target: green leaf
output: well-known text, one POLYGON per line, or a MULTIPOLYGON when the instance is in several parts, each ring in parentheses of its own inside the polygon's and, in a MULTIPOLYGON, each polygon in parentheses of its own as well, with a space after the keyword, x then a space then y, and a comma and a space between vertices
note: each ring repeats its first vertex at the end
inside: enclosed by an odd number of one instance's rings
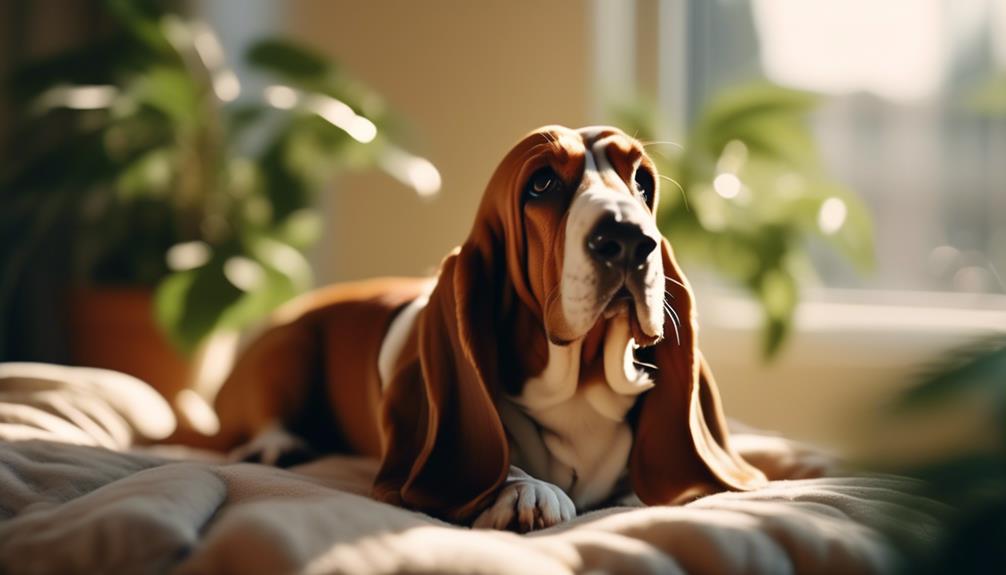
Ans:
POLYGON ((293 212, 278 225, 275 233, 278 239, 299 250, 303 250, 315 244, 321 236, 323 225, 323 220, 317 210, 304 208, 293 212))
POLYGON ((722 127, 722 132, 709 135, 714 150, 723 150, 729 141, 737 140, 744 143, 751 155, 757 155, 784 163, 791 169, 812 171, 818 169, 819 156, 815 142, 802 117, 773 115, 747 117, 745 121, 722 127))
POLYGON ((241 329, 260 319, 279 306, 310 287, 312 278, 309 264, 302 254, 293 247, 266 236, 247 237, 242 243, 229 245, 215 250, 209 262, 198 268, 173 273, 163 280, 157 289, 155 299, 156 318, 171 340, 184 352, 190 353, 213 332, 220 329, 241 329), (236 285, 236 271, 229 269, 237 263, 256 272, 240 286, 236 285))
POLYGON ((271 38, 258 41, 251 45, 246 54, 247 61, 254 66, 281 76, 300 81, 316 81, 321 80, 333 70, 333 66, 329 61, 310 49, 296 43, 277 38, 271 38))
POLYGON ((250 237, 245 239, 248 254, 265 267, 267 271, 272 270, 283 277, 295 293, 308 289, 312 282, 312 275, 310 263, 298 249, 278 239, 272 235, 261 235, 250 237))
POLYGON ((256 289, 246 292, 231 305, 223 309, 216 328, 241 329, 264 317, 274 309, 302 292, 304 288, 282 272, 272 267, 263 266, 263 273, 261 282, 256 289))
POLYGON ((231 107, 226 118, 227 124, 230 130, 230 136, 231 140, 237 140, 239 136, 243 136, 246 130, 250 129, 266 116, 269 111, 265 106, 258 104, 242 104, 231 107))
POLYGON ((196 123, 199 113, 199 98, 196 85, 191 77, 182 69, 163 66, 156 66, 134 80, 130 86, 129 93, 135 100, 164 114, 170 120, 182 126, 192 126, 196 123))
POLYGON ((393 133, 395 121, 388 112, 382 98, 375 92, 348 77, 333 63, 309 48, 296 43, 278 39, 266 39, 253 44, 246 54, 246 59, 251 67, 275 76, 292 87, 311 95, 335 98, 375 123, 382 133, 393 133))
POLYGON ((935 369, 918 384, 903 395, 899 404, 903 408, 913 409, 919 407, 932 405, 940 401, 969 393, 982 392, 994 397, 1002 397, 1006 390, 1006 336, 996 336, 980 342, 968 349, 960 350, 947 360, 943 366, 935 369))
POLYGON ((818 103, 818 96, 807 92, 790 89, 770 84, 761 83, 725 90, 715 98, 702 115, 698 125, 698 131, 706 133, 732 132, 732 127, 755 119, 779 115, 801 115, 810 111, 818 103))
POLYGON ((290 161, 288 152, 290 126, 285 131, 281 132, 276 138, 264 151, 258 161, 262 173, 263 181, 262 190, 271 207, 273 222, 282 221, 291 214, 310 205, 313 198, 310 175, 298 171, 296 163, 290 161))
POLYGON ((106 0, 105 4, 110 12, 123 27, 140 43, 158 52, 167 53, 171 52, 171 47, 159 23, 161 17, 165 15, 162 2, 155 2, 140 0, 106 0))
POLYGON ((245 294, 225 277, 223 266, 228 257, 216 252, 212 260, 202 267, 171 274, 160 283, 155 294, 155 315, 158 322, 168 335, 170 340, 184 352, 191 353, 203 339, 219 327, 225 313, 242 299, 245 294))
POLYGON ((774 357, 781 348, 782 343, 791 330, 799 294, 796 278, 783 268, 769 269, 758 280, 758 291, 765 316, 765 323, 763 343, 763 355, 767 358, 774 357))
POLYGON ((59 84, 82 85, 97 85, 114 84, 124 70, 147 58, 147 54, 135 49, 135 45, 125 36, 120 34, 113 36, 106 40, 86 45, 74 50, 31 61, 18 67, 5 78, 4 86, 16 102, 23 103, 34 99, 46 90, 59 84))
POLYGON ((146 196, 153 197, 165 197, 170 193, 174 166, 173 150, 169 148, 159 148, 151 151, 124 166, 116 179, 115 189, 121 198, 128 199, 146 196))

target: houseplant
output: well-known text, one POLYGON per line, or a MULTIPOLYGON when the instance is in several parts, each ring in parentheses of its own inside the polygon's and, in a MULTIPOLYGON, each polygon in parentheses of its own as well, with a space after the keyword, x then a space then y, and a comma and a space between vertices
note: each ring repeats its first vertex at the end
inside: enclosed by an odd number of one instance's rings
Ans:
POLYGON ((664 178, 658 223, 684 260, 711 267, 717 274, 741 286, 758 300, 763 313, 763 351, 766 358, 776 355, 790 330, 802 285, 814 276, 807 245, 813 239, 820 239, 840 253, 860 271, 869 271, 874 263, 871 220, 865 207, 852 192, 828 175, 817 152, 805 118, 818 103, 815 95, 768 84, 760 83, 726 89, 703 107, 681 142, 653 142, 658 121, 652 107, 643 102, 622 109, 616 114, 621 125, 644 142, 664 178))
POLYGON ((74 270, 69 323, 78 327, 74 347, 80 362, 95 363, 78 352, 98 354, 98 363, 135 360, 140 348, 154 351, 148 360, 129 368, 169 395, 181 385, 184 358, 215 332, 247 326, 310 285, 311 275, 304 253, 318 237, 320 222, 313 198, 338 169, 379 167, 422 193, 436 192, 440 178, 431 163, 403 151, 392 136, 397 123, 377 94, 360 85, 331 62, 294 43, 278 39, 259 40, 244 56, 252 69, 272 83, 260 94, 247 94, 228 64, 211 27, 156 2, 105 1, 113 32, 91 45, 33 63, 17 71, 7 84, 20 113, 29 119, 18 141, 17 156, 0 175, 1 227, 15 240, 3 246, 0 305, 8 305, 14 284, 35 258, 39 242, 63 228, 69 228, 67 246, 74 270), (133 327, 96 329, 94 323, 113 321, 133 327), (179 354, 164 345, 160 334, 165 334, 179 354))
POLYGON ((883 453, 870 467, 919 478, 919 493, 946 505, 944 530, 925 549, 907 548, 903 573, 1002 573, 1006 567, 1006 549, 1002 546, 1006 531, 1006 336, 999 334, 951 352, 906 390, 885 411, 881 430, 916 438, 893 453, 883 453), (925 426, 924 433, 918 434, 919 426, 925 426))

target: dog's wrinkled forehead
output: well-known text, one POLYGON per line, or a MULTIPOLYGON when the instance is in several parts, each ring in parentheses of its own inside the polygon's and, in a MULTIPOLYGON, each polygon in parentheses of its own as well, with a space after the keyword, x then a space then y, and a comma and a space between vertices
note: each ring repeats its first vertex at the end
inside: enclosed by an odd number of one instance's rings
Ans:
POLYGON ((546 165, 552 167, 565 183, 576 187, 585 183, 582 178, 600 178, 600 182, 613 189, 625 189, 634 172, 641 164, 652 168, 652 164, 638 141, 617 128, 608 126, 594 126, 574 129, 553 125, 540 128, 530 133, 513 148, 503 164, 512 166, 509 172, 514 179, 512 184, 520 186, 537 170, 546 165))
POLYGON ((627 156, 632 161, 638 160, 643 154, 642 147, 639 142, 619 129, 608 126, 592 126, 578 129, 576 131, 585 146, 593 151, 594 155, 618 154, 627 156), (609 151, 611 147, 615 148, 609 151))
POLYGON ((584 178, 579 184, 601 183, 612 189, 626 189, 625 182, 631 181, 632 175, 641 163, 650 164, 641 144, 635 139, 616 128, 608 126, 592 126, 573 130, 565 130, 555 135, 557 144, 561 146, 572 141, 574 152, 583 156, 582 174, 584 178), (599 178, 600 182, 590 182, 590 178, 599 178))
POLYGON ((652 169, 652 163, 646 155, 641 144, 637 140, 614 128, 608 127, 588 127, 577 130, 586 147, 584 178, 581 186, 599 183, 610 189, 632 193, 627 183, 632 182, 633 176, 641 165, 645 165, 652 169), (591 178, 596 178, 598 182, 591 182, 591 178))

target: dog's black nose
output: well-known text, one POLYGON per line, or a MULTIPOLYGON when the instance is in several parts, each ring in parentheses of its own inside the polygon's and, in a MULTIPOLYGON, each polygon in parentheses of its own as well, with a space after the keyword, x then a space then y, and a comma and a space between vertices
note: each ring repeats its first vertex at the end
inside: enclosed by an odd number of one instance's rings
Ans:
POLYGON ((642 267, 650 253, 657 247, 656 241, 644 233, 641 227, 637 224, 624 221, 616 221, 612 215, 601 220, 587 236, 587 248, 592 257, 598 262, 610 267, 627 267, 632 270, 642 267))

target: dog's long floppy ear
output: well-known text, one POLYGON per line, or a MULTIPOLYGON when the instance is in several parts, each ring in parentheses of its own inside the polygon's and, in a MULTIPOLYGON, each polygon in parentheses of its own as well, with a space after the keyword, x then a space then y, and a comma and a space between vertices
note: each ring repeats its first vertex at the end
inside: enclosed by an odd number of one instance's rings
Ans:
POLYGON ((485 240, 471 238, 459 251, 449 256, 443 262, 437 284, 419 321, 418 332, 419 361, 403 368, 394 378, 384 401, 385 455, 374 486, 374 496, 383 501, 423 511, 454 522, 466 522, 482 509, 504 480, 509 467, 509 453, 504 430, 492 400, 496 383, 497 363, 493 307, 498 261, 494 261, 492 249, 485 240))
POLYGON ((670 302, 681 320, 677 330, 669 317, 665 326, 665 338, 655 349, 656 385, 644 395, 638 416, 635 440, 630 462, 633 487, 642 501, 650 505, 677 503, 726 488, 746 491, 762 485, 767 481, 762 473, 745 461, 730 447, 727 428, 715 382, 697 344, 697 329, 691 291, 673 256, 669 243, 664 238, 662 245, 664 271, 667 278, 665 288, 672 298, 670 302))

